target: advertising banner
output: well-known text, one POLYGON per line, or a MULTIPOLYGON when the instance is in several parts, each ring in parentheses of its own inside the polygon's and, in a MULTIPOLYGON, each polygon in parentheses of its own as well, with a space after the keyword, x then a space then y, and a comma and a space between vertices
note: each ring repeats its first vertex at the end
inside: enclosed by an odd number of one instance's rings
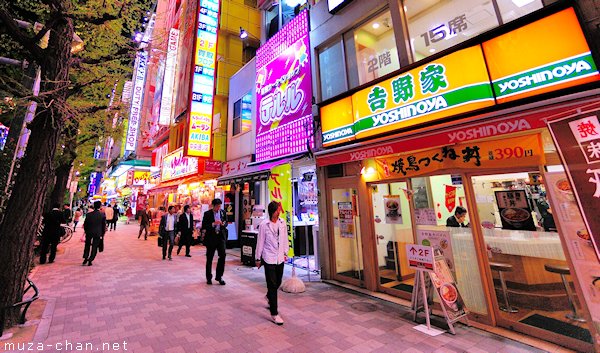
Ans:
MULTIPOLYGON (((593 322, 591 326, 595 332, 597 343, 600 330, 600 263, 596 255, 590 234, 579 211, 571 190, 565 187, 569 182, 564 172, 555 172, 551 173, 545 173, 544 177, 546 182, 548 194, 552 205, 558 205, 552 208, 553 216, 559 229, 559 234, 569 254, 573 265, 576 270, 572 272, 570 276, 576 276, 581 291, 583 295, 583 301, 587 307, 593 322)), ((578 302, 582 302, 581 297, 578 302)))
POLYGON ((147 52, 143 51, 137 54, 136 61, 136 72, 133 89, 132 99, 127 132, 125 143, 125 152, 135 152, 137 145, 141 115, 141 113, 145 81, 148 56, 147 52))
POLYGON ((536 231, 536 227, 531 214, 532 210, 530 207, 525 190, 505 190, 501 191, 495 191, 495 195, 496 201, 501 218, 502 229, 517 230, 523 230, 536 231))
POLYGON ((454 322, 468 314, 464 301, 457 287, 453 276, 448 266, 445 256, 436 252, 435 259, 435 271, 429 273, 432 282, 441 300, 440 301, 444 307, 446 317, 449 322, 454 322))
POLYGON ((306 151, 314 146, 312 107, 312 92, 310 50, 308 22, 308 11, 305 10, 287 24, 273 37, 257 50, 256 65, 257 124, 256 141, 256 161, 258 162, 306 151))
POLYGON ((340 235, 343 238, 354 238, 354 216, 352 202, 338 202, 338 207, 340 235))
POLYGON ((574 10, 569 8, 483 43, 483 48, 498 103, 506 102, 599 80, 600 76, 591 54, 590 50, 574 10))
POLYGON ((400 207, 401 203, 400 202, 400 196, 396 195, 388 195, 383 197, 385 214, 385 224, 403 224, 403 220, 400 207))
POLYGON ((463 168, 483 169, 522 166, 529 166, 543 164, 544 154, 541 138, 539 134, 525 136, 499 140, 459 144, 408 154, 395 155, 375 159, 377 170, 381 179, 416 176, 442 169, 463 168))
POLYGON ((449 185, 445 185, 445 205, 448 212, 452 212, 455 209, 456 205, 456 191, 457 187, 455 186, 449 185))
POLYGON ((199 173, 199 163, 197 158, 184 156, 183 152, 183 148, 180 148, 164 157, 162 167, 161 181, 167 181, 199 173))
POLYGON ((160 125, 166 126, 170 125, 172 117, 172 105, 174 89, 177 58, 178 51, 179 33, 179 29, 172 28, 169 33, 167 53, 161 101, 160 105, 159 122, 160 125))
POLYGON ((600 257, 600 209, 600 111, 593 111, 572 117, 548 122, 548 126, 568 176, 569 180, 564 179, 557 186, 565 196, 579 204, 582 216, 590 235, 590 238, 599 260, 600 257))
POLYGON ((268 182, 270 201, 275 201, 280 203, 283 209, 283 213, 282 211, 279 217, 285 220, 288 231, 289 250, 288 257, 294 257, 293 241, 294 233, 292 221, 293 213, 293 203, 292 184, 291 180, 292 174, 291 164, 287 163, 272 168, 270 178, 268 182))
POLYGON ((185 144, 185 155, 206 158, 211 157, 212 124, 217 58, 217 46, 220 4, 219 0, 199 0, 198 17, 192 78, 192 96, 190 97, 189 118, 187 129, 187 140, 185 144))
POLYGON ((455 267, 454 262, 450 232, 448 231, 422 230, 417 230, 417 243, 421 245, 428 246, 432 247, 436 254, 443 255, 450 270, 454 271, 455 267))

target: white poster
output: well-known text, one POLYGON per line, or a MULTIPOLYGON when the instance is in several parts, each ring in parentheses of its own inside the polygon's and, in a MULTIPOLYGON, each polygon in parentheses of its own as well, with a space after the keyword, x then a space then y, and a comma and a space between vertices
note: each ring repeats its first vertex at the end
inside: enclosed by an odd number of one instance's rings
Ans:
POLYGON ((419 208, 415 209, 415 220, 417 225, 437 225, 437 221, 435 211, 433 208, 419 208))
POLYGON ((163 84, 159 118, 159 125, 168 126, 171 122, 172 103, 175 79, 177 57, 179 36, 179 30, 172 28, 169 34, 167 53, 163 84))
POLYGON ((402 224, 403 222, 400 205, 400 195, 388 195, 383 197, 384 202, 385 218, 385 224, 402 224))
POLYGON ((443 255, 446 260, 449 269, 454 272, 455 271, 455 267, 452 248, 450 232, 448 231, 424 230, 417 230, 417 244, 427 246, 431 246, 436 253, 443 255))

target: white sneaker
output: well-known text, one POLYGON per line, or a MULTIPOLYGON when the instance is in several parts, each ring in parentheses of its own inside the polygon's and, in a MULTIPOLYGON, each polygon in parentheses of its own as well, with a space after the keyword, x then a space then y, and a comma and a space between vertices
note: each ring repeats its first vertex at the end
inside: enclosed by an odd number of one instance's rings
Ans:
POLYGON ((272 315, 272 320, 275 324, 280 325, 280 326, 284 324, 284 322, 280 315, 274 315, 273 317, 272 315))

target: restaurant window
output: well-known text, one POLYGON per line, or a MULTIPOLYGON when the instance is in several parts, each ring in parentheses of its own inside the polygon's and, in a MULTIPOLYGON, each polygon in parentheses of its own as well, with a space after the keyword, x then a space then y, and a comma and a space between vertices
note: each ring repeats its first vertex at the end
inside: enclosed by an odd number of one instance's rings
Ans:
POLYGON ((232 135, 236 136, 251 130, 252 124, 252 113, 251 108, 252 98, 252 94, 253 93, 249 92, 240 99, 234 103, 233 110, 233 128, 232 135))
POLYGON ((319 50, 319 68, 321 91, 322 100, 326 100, 344 92, 346 88, 344 77, 345 75, 343 62, 341 63, 343 56, 342 47, 341 43, 338 41, 329 46, 319 50))
POLYGON ((272 1, 271 8, 265 11, 265 27, 267 31, 266 36, 267 40, 274 36, 279 30, 294 18, 309 5, 307 0, 285 0, 283 1, 272 1))
POLYGON ((396 46, 393 24, 389 10, 375 16, 360 26, 344 34, 344 41, 346 56, 349 83, 350 89, 369 82, 392 72, 400 68, 398 54, 396 46))
POLYGON ((463 0, 426 2, 418 0, 404 0, 404 8, 407 19, 412 52, 414 60, 418 61, 435 53, 454 46, 488 30, 537 10, 544 5, 538 0, 463 0))

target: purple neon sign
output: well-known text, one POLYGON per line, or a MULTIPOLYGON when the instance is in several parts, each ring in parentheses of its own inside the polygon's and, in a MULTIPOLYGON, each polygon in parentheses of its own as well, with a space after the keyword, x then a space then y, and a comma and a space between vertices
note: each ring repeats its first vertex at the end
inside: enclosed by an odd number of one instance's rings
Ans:
POLYGON ((308 24, 308 13, 306 9, 285 26, 273 37, 266 43, 258 49, 256 61, 257 75, 256 80, 257 110, 256 161, 263 161, 308 151, 308 145, 314 147, 312 107, 312 92, 309 37, 308 24))

